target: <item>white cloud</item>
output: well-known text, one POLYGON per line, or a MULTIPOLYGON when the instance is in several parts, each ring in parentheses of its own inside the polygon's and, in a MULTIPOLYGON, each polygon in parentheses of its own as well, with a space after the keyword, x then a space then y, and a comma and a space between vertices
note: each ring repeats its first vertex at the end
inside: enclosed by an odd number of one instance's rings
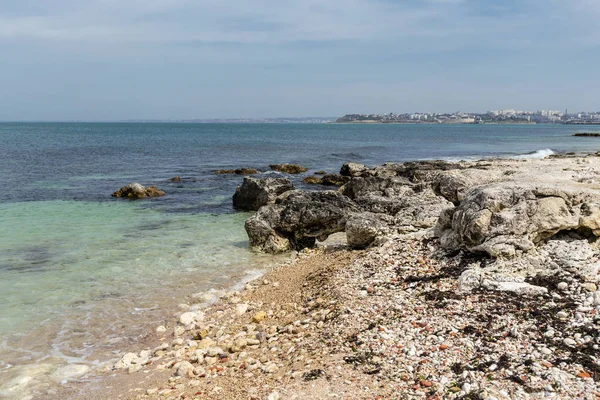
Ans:
POLYGON ((202 0, 195 1, 187 0, 83 0, 79 1, 63 0, 39 15, 13 16, 0 10, 0 38, 11 39, 21 38, 72 41, 133 42, 155 42, 256 43, 277 44, 302 41, 384 41, 429 39, 436 38, 447 40, 483 40, 504 34, 518 33, 523 25, 522 21, 501 20, 468 13, 466 0, 425 0, 419 3, 411 2, 395 3, 379 0, 305 0, 301 1, 245 0, 216 1, 202 0))

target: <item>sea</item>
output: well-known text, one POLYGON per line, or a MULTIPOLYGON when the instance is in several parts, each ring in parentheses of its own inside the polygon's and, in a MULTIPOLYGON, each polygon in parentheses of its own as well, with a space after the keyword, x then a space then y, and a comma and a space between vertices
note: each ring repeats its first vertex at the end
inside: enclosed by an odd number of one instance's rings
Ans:
POLYGON ((470 160, 501 157, 542 158, 557 152, 600 152, 600 138, 572 137, 573 132, 600 131, 600 127, 557 125, 409 125, 303 124, 186 124, 164 123, 0 123, 0 398, 43 398, 52 394, 56 387, 91 378, 87 375, 66 377, 59 372, 69 365, 100 367, 108 365, 124 351, 134 350, 143 336, 159 325, 172 321, 180 303, 208 304, 224 292, 268 269, 281 259, 249 251, 243 224, 250 214, 232 209, 231 196, 244 177, 233 175, 216 175, 214 170, 247 167, 263 171, 262 176, 281 176, 267 167, 273 163, 298 163, 308 167, 307 173, 291 177, 297 187, 316 190, 301 183, 302 177, 318 171, 337 172, 347 160, 375 166, 384 162, 433 159, 470 160), (157 186, 168 194, 164 197, 135 201, 112 198, 110 193, 131 182, 157 186), (180 182, 169 181, 176 176, 183 178, 180 182))

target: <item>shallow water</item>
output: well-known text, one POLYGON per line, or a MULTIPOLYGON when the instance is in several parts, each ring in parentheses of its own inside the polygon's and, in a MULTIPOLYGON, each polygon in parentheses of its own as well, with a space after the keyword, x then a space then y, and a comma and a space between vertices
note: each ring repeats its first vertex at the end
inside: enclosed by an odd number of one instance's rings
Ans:
MULTIPOLYGON (((249 253, 243 223, 248 214, 233 211, 230 197, 243 177, 214 174, 214 169, 248 167, 266 171, 269 163, 298 162, 309 167, 308 175, 317 170, 337 171, 344 161, 356 161, 368 164, 418 159, 467 159, 498 156, 541 157, 553 151, 600 151, 600 138, 572 138, 571 133, 592 129, 557 125, 440 126, 424 125, 148 124, 0 124, 0 294, 0 396, 18 397, 19 389, 45 387, 58 366, 70 363, 101 365, 119 350, 134 346, 141 331, 165 322, 187 296, 234 284, 252 271, 260 270, 272 258, 249 253), (109 193, 132 181, 156 185, 168 192, 166 197, 135 202, 111 198, 109 193), (176 175, 186 178, 174 184, 167 179, 176 175)), ((299 186, 302 176, 292 177, 299 186)))

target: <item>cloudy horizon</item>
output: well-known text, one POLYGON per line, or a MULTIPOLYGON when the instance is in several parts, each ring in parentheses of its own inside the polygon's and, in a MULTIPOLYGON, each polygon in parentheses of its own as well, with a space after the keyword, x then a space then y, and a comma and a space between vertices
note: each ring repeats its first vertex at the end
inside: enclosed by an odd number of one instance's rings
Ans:
POLYGON ((534 110, 539 109, 599 110, 596 92, 600 82, 595 66, 600 62, 600 27, 596 22, 600 14, 600 3, 590 0, 499 0, 364 0, 246 1, 136 0, 58 0, 46 3, 40 0, 7 1, 0 3, 0 120, 75 120, 180 119, 339 116, 349 113, 484 111, 507 108, 534 110))

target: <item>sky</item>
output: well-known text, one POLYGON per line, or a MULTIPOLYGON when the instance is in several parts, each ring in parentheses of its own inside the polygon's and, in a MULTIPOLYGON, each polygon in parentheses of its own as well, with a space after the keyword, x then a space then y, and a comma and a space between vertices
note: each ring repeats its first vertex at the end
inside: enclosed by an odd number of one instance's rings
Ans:
POLYGON ((600 23, 600 0, 135 0, 0 0, 0 121, 18 121, 166 119, 337 116, 353 113, 484 111, 509 108, 529 110, 547 109, 600 111, 600 23))

